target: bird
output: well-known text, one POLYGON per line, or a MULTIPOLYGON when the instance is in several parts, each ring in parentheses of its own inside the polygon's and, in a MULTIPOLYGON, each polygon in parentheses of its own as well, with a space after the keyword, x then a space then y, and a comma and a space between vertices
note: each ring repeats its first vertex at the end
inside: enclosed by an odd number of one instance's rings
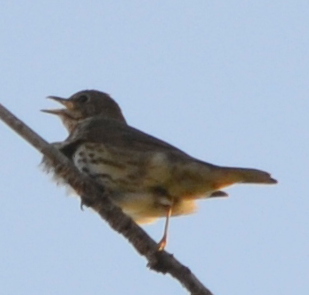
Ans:
MULTIPOLYGON (((43 112, 58 115, 70 135, 62 142, 56 143, 56 147, 66 155, 82 173, 87 175, 111 192, 112 201, 118 206, 138 224, 151 223, 162 217, 165 218, 164 234, 158 244, 158 250, 164 250, 167 244, 170 217, 190 214, 195 212, 197 208, 197 201, 203 199, 229 196, 222 189, 238 183, 261 184, 276 184, 277 180, 273 178, 270 173, 257 169, 219 166, 195 158, 166 142, 141 131, 128 124, 118 104, 109 94, 96 90, 82 90, 67 98, 52 96, 47 97, 63 105, 62 109, 42 110, 43 112)), ((45 158, 42 163, 49 168, 50 162, 45 158)))

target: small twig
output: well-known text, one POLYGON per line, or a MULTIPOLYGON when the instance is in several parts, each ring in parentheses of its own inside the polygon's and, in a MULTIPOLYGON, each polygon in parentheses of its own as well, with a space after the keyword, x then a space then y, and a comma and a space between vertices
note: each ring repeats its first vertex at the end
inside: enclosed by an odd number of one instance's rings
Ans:
POLYGON ((102 191, 102 187, 89 178, 80 173, 70 160, 65 157, 60 151, 48 143, 0 104, 0 118, 16 132, 49 159, 56 171, 58 176, 62 177, 81 197, 83 203, 93 208, 102 218, 108 222, 111 227, 126 238, 134 247, 139 253, 147 258, 149 268, 156 271, 164 274, 168 273, 179 281, 191 294, 198 295, 213 295, 195 276, 187 267, 183 265, 170 254, 164 251, 158 251, 156 242, 129 217, 126 215, 110 200, 108 192, 102 191))

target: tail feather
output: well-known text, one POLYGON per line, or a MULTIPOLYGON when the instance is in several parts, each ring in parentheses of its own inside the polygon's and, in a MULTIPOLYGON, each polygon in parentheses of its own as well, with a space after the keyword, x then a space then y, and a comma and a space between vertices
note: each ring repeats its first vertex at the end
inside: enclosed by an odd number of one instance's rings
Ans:
POLYGON ((260 170, 256 169, 244 168, 224 167, 220 167, 219 172, 220 176, 219 179, 221 180, 218 184, 218 188, 220 188, 237 183, 243 183, 264 184, 276 184, 277 180, 271 177, 271 174, 267 172, 260 170))

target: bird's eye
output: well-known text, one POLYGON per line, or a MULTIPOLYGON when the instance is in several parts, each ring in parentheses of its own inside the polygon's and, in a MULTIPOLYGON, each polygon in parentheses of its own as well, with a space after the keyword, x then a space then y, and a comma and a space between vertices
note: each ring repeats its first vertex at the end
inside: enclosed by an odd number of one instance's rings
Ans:
POLYGON ((82 95, 78 97, 78 101, 82 103, 84 103, 88 101, 89 99, 89 97, 85 95, 82 95))

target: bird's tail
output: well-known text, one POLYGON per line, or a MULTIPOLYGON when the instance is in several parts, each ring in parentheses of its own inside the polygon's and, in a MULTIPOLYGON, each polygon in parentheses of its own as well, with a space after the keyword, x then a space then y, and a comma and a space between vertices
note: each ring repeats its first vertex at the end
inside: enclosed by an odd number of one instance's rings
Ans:
POLYGON ((223 167, 218 167, 217 172, 216 179, 219 181, 216 185, 218 189, 234 184, 239 183, 265 184, 276 184, 278 181, 271 177, 270 173, 263 171, 255 169, 245 168, 223 167))

